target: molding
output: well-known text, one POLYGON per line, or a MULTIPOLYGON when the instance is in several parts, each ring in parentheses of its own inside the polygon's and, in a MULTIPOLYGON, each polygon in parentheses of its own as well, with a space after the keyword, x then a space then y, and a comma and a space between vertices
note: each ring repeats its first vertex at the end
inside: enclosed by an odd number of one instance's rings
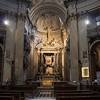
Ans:
POLYGON ((68 14, 71 15, 73 13, 77 14, 75 13, 79 14, 77 15, 85 14, 90 11, 92 11, 96 9, 100 9, 100 0, 86 0, 86 1, 78 3, 74 3, 68 6, 68 14))
POLYGON ((0 0, 0 9, 6 10, 7 11, 8 10, 12 12, 16 12, 17 14, 18 4, 16 3, 5 0, 0 0))
POLYGON ((100 40, 96 40, 90 45, 89 52, 94 45, 95 44, 99 42, 100 42, 100 40))
POLYGON ((26 13, 26 4, 25 3, 17 2, 18 1, 14 2, 6 0, 0 0, 0 9, 4 11, 8 11, 11 12, 16 13, 20 12, 24 14, 26 13))
POLYGON ((83 11, 88 11, 96 8, 100 8, 100 0, 87 0, 81 3, 78 3, 77 6, 77 13, 81 13, 83 11))

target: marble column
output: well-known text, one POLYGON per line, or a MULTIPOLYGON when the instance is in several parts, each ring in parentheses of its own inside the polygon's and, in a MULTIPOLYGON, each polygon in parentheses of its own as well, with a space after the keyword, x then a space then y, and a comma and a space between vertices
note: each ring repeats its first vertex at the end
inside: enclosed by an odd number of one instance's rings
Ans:
POLYGON ((32 75, 33 79, 34 79, 38 71, 38 53, 36 48, 34 48, 34 62, 33 71, 33 75, 32 73, 33 77, 32 75))
POLYGON ((40 72, 41 62, 41 53, 39 52, 41 52, 39 48, 38 50, 38 72, 40 72))
POLYGON ((53 64, 55 72, 56 73, 57 72, 57 68, 56 61, 57 60, 56 57, 56 53, 54 53, 54 59, 53 64))
POLYGON ((78 39, 77 26, 77 19, 75 15, 72 15, 70 18, 70 52, 71 64, 71 68, 70 72, 71 70, 70 76, 70 80, 73 81, 79 81, 79 72, 78 59, 78 45, 79 47, 78 43, 78 39))
POLYGON ((14 36, 15 37, 16 23, 16 18, 14 17, 15 16, 10 14, 9 16, 10 16, 9 18, 9 22, 10 24, 6 26, 6 30, 3 32, 1 33, 3 34, 5 39, 4 40, 5 44, 4 42, 4 49, 5 51, 3 55, 5 57, 4 62, 4 64, 3 67, 4 65, 3 70, 3 82, 5 82, 8 78, 9 81, 12 80, 12 77, 14 73, 14 66, 15 68, 14 63, 14 52, 15 40, 14 36), (6 35, 5 33, 6 31, 6 35), (13 65, 12 63, 13 61, 13 65))
MULTIPOLYGON (((80 16, 78 18, 78 25, 79 39, 79 51, 80 63, 82 63, 82 65, 80 67, 80 79, 82 79, 82 76, 81 67, 87 66, 88 68, 89 64, 88 51, 88 45, 87 32, 87 24, 85 22, 87 18, 86 14, 82 13, 84 14, 80 14, 80 16), (85 57, 84 55, 85 52, 85 57)), ((84 78, 83 79, 84 81, 84 78)))
POLYGON ((64 48, 62 51, 62 76, 64 80, 64 48))
POLYGON ((34 72, 33 74, 34 68, 34 37, 32 35, 30 38, 30 44, 31 48, 30 55, 30 63, 29 70, 28 75, 29 73, 29 78, 33 78, 34 72))
POLYGON ((59 53, 57 53, 56 56, 56 61, 57 73, 58 71, 58 66, 59 68, 58 61, 58 57, 59 53))
POLYGON ((62 73, 62 50, 58 50, 61 51, 59 53, 59 57, 58 61, 59 65, 59 71, 61 75, 62 73))
POLYGON ((41 71, 43 74, 43 66, 44 68, 43 63, 44 65, 43 58, 43 53, 41 53, 41 71))
POLYGON ((17 24, 16 33, 15 32, 16 36, 15 38, 16 38, 15 42, 16 40, 15 49, 15 75, 18 80, 18 83, 16 84, 23 84, 23 59, 24 45, 24 19, 20 16, 19 16, 17 24))

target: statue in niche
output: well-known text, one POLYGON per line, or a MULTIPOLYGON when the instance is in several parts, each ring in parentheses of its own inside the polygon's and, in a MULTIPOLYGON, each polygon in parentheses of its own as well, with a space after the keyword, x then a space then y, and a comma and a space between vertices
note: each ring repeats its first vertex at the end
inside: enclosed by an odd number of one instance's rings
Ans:
POLYGON ((53 61, 52 56, 45 56, 45 61, 46 65, 47 65, 51 66, 53 61))
POLYGON ((53 74, 53 56, 49 55, 51 56, 45 55, 45 73, 48 74, 53 74))
POLYGON ((47 65, 46 70, 46 74, 53 74, 53 68, 51 66, 47 65))

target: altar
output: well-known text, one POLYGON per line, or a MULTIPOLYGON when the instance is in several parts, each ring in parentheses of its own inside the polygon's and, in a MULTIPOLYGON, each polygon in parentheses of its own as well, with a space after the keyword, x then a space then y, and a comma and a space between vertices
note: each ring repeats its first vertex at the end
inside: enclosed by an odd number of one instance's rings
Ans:
POLYGON ((60 81, 62 78, 60 74, 42 74, 38 75, 39 77, 39 81, 41 81, 41 86, 45 87, 49 87, 53 86, 53 83, 57 81, 60 81))
POLYGON ((41 86, 46 86, 44 87, 49 86, 53 86, 53 83, 56 81, 60 81, 61 79, 61 74, 58 70, 58 67, 55 60, 57 55, 53 53, 44 53, 42 54, 42 58, 41 62, 42 62, 40 67, 39 68, 40 71, 37 76, 38 76, 37 80, 41 82, 41 86))
POLYGON ((53 74, 53 68, 49 66, 46 68, 46 74, 53 74))

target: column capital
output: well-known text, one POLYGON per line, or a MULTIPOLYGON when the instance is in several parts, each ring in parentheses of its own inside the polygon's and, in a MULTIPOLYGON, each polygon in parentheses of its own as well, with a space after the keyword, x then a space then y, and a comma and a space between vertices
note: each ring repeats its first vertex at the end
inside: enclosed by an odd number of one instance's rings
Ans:
POLYGON ((16 14, 18 20, 24 20, 25 22, 25 18, 24 14, 23 14, 19 12, 19 13, 16 14))
POLYGON ((73 21, 71 20, 76 20, 77 16, 77 14, 73 13, 70 15, 69 16, 70 20, 73 21))

